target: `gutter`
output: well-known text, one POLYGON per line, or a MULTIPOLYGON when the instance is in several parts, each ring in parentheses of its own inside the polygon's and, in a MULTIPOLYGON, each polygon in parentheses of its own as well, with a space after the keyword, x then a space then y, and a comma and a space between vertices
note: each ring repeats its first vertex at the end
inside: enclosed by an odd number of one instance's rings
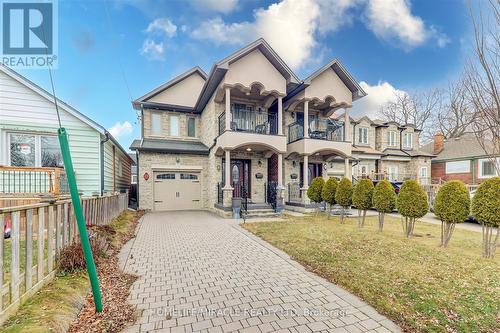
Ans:
POLYGON ((100 183, 100 195, 103 196, 104 192, 104 144, 108 141, 110 140, 109 133, 107 132, 105 132, 105 139, 101 140, 100 141, 100 172, 101 176, 100 183))

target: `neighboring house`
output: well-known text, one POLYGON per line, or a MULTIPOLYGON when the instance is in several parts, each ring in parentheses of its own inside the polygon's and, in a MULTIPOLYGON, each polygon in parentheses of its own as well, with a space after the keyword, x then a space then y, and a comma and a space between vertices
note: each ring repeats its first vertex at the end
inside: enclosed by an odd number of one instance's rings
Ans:
MULTIPOLYGON (((423 147, 423 150, 434 153, 436 156, 432 161, 432 180, 439 183, 443 181, 454 180, 460 180, 467 184, 478 184, 487 179, 498 175, 493 161, 485 152, 473 134, 465 134, 458 138, 446 139, 443 134, 438 133, 434 136, 434 140, 423 147)), ((500 156, 495 160, 500 164, 500 156)))
MULTIPOLYGON (((58 122, 53 95, 7 67, 0 65, 0 193, 52 193, 61 191, 65 184, 62 159, 57 136, 58 122)), ((59 108, 62 126, 67 129, 71 154, 79 190, 85 194, 124 191, 128 190, 130 185, 130 169, 133 162, 126 152, 110 134, 101 126, 59 99, 57 103, 59 108)))
POLYGON ((129 153, 129 157, 132 159, 133 163, 131 166, 131 184, 137 184, 137 157, 135 153, 129 153))
MULTIPOLYGON (((338 60, 331 61, 304 80, 300 80, 264 40, 260 39, 214 64, 208 75, 197 66, 134 101, 132 106, 141 112, 141 139, 134 141, 130 148, 138 152, 139 208, 152 210, 207 209, 226 215, 239 205, 240 198, 248 197, 249 209, 281 208, 284 204, 288 209, 302 209, 311 207, 306 191, 312 179, 318 176, 352 176, 352 166, 360 161, 372 167, 376 158, 388 157, 388 161, 368 170, 378 171, 394 162, 391 152, 384 152, 387 144, 380 148, 375 145, 376 132, 385 135, 386 124, 374 124, 366 117, 358 123, 344 127, 345 120, 350 123, 349 110, 353 102, 366 94, 338 60), (364 137, 360 145, 352 145, 352 139, 358 129, 364 137), (344 109, 343 115, 338 117, 339 109, 344 109), (361 130, 366 124, 368 132, 361 130)), ((414 159, 411 152, 418 154, 418 135, 414 135, 411 148, 399 151, 404 155, 405 173, 414 159)), ((403 131, 414 132, 413 127, 396 126, 399 134, 403 131)))

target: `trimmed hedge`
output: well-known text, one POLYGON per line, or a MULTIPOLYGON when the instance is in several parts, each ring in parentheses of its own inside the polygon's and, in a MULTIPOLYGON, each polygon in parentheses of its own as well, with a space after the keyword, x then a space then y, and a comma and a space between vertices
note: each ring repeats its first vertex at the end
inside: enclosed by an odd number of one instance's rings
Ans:
POLYGON ((322 190, 322 200, 331 205, 333 205, 336 203, 335 198, 336 191, 338 186, 338 182, 335 178, 331 177, 326 181, 326 182, 322 190))
POLYGON ((359 210, 366 210, 371 208, 372 204, 372 198, 374 187, 372 180, 368 179, 361 179, 354 187, 352 197, 352 202, 355 207, 359 210))
POLYGON ((393 187, 388 180, 382 180, 375 186, 372 199, 373 203, 373 207, 380 213, 391 213, 396 206, 396 195, 393 187))
POLYGON ((441 221, 449 223, 460 223, 466 220, 470 212, 470 199, 469 192, 463 182, 458 180, 453 180, 447 182, 440 187, 436 196, 433 208, 435 214, 441 221))
POLYGON ((420 218, 427 214, 429 210, 426 193, 420 185, 416 180, 406 180, 403 184, 400 190, 397 200, 397 209, 400 214, 405 217, 414 218, 420 218))
POLYGON ((492 226, 500 226, 500 177, 493 177, 481 183, 474 196, 472 202, 472 213, 481 224, 492 226))
POLYGON ((307 195, 311 201, 315 202, 316 203, 321 203, 322 201, 322 193, 323 187, 325 183, 324 179, 321 177, 317 177, 312 180, 312 181, 307 191, 307 195))
POLYGON ((352 191, 353 193, 352 183, 349 179, 344 177, 345 178, 342 178, 338 185, 335 196, 336 203, 343 207, 349 207, 352 203, 352 191))

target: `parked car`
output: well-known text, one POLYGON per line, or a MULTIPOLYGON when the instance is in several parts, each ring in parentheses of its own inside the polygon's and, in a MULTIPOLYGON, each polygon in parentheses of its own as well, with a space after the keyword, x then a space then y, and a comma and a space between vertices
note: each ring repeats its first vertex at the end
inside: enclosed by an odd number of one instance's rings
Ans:
MULTIPOLYGON (((399 194, 401 186, 402 186, 402 182, 398 182, 390 181, 391 184, 395 191, 396 195, 399 194)), ((373 181, 375 187, 380 181, 375 180, 376 181, 373 181)))

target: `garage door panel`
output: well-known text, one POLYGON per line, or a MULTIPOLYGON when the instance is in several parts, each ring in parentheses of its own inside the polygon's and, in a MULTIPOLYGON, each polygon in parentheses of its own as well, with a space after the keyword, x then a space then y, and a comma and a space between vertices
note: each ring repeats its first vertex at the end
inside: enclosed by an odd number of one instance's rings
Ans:
POLYGON ((201 209, 201 192, 200 173, 175 172, 160 172, 155 173, 154 196, 154 210, 180 210, 201 209))

